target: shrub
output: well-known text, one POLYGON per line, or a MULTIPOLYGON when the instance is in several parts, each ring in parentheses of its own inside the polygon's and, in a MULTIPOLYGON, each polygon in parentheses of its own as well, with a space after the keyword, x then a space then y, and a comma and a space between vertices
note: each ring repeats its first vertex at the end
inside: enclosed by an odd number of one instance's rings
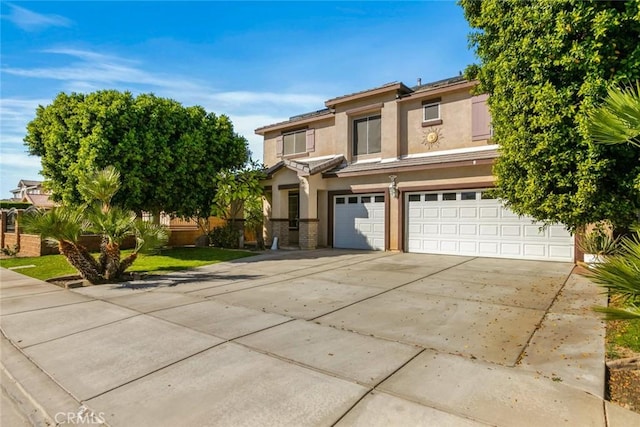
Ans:
POLYGON ((228 224, 214 228, 209 235, 211 243, 214 246, 224 248, 239 248, 239 239, 242 233, 234 227, 232 223, 228 223, 228 224))

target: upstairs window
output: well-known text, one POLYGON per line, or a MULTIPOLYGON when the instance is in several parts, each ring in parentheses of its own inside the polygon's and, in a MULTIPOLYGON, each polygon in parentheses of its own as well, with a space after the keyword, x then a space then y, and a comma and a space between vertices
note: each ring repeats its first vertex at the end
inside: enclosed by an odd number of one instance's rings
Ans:
POLYGON ((376 115, 354 120, 353 124, 354 142, 354 146, 353 150, 355 155, 362 155, 382 152, 381 151, 381 115, 376 115))
POLYGON ((440 114, 440 102, 434 102, 432 103, 428 103, 423 105, 423 122, 432 122, 437 121, 441 119, 440 114))
POLYGON ((306 130, 300 130, 292 132, 283 134, 283 154, 288 155, 302 153, 306 152, 306 130))

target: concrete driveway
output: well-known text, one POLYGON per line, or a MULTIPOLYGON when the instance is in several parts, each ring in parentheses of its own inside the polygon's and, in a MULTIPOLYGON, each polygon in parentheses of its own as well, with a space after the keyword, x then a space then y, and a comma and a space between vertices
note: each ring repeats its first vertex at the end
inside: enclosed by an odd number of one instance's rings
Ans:
POLYGON ((640 416, 604 402, 604 325, 591 311, 590 306, 607 304, 599 289, 575 273, 571 264, 447 256, 327 250, 309 251, 280 251, 119 286, 108 285, 66 290, 2 269, 1 307, 3 392, 34 423, 103 423, 114 426, 210 425, 231 426, 431 425, 566 426, 639 425, 640 416))

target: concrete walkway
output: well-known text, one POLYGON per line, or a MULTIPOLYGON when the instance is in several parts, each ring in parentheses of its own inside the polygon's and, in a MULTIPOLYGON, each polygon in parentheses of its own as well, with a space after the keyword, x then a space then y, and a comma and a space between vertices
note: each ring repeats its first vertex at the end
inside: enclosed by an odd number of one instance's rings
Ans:
POLYGON ((638 426, 640 416, 604 401, 604 325, 589 308, 607 303, 600 290, 583 277, 573 274, 571 264, 446 256, 328 250, 280 251, 136 282, 66 290, 7 270, 1 270, 0 306, 1 310, 2 416, 12 417, 11 426, 27 420, 36 425, 75 424, 125 426, 272 426, 410 426, 638 426))

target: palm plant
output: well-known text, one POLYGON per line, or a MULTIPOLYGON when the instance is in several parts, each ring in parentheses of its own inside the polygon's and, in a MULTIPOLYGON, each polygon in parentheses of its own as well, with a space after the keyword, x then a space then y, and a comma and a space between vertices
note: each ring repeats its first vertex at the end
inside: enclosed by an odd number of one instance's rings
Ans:
POLYGON ((589 129, 592 139, 597 142, 607 144, 628 143, 640 147, 640 81, 637 81, 635 87, 631 85, 624 87, 613 86, 608 89, 607 97, 604 100, 603 104, 592 113, 590 117, 590 125, 589 129))
POLYGON ((611 294, 620 301, 623 308, 597 307, 596 310, 605 314, 607 320, 634 319, 640 319, 640 233, 636 232, 635 236, 622 239, 618 254, 605 259, 605 262, 590 266, 588 276, 594 282, 608 289, 611 294))
POLYGON ((89 229, 89 224, 84 218, 81 210, 62 207, 57 207, 48 211, 38 210, 23 214, 21 220, 23 228, 30 233, 37 234, 47 241, 58 245, 59 251, 80 274, 83 278, 94 284, 102 282, 103 278, 100 266, 93 256, 79 243, 80 235, 89 229))
MULTIPOLYGON (((634 237, 625 237, 620 244, 620 252, 606 258, 604 263, 591 266, 588 274, 592 281, 608 289, 613 298, 619 299, 622 304, 623 308, 603 307, 595 308, 600 312, 605 313, 607 319, 640 319, 640 229, 636 229, 634 237)), ((634 86, 624 88, 611 86, 608 90, 608 94, 601 106, 593 112, 589 130, 595 142, 608 144, 627 143, 640 147, 640 81, 634 86)))
POLYGON ((61 252, 86 280, 94 284, 121 279, 127 268, 131 266, 140 252, 152 250, 167 243, 168 237, 166 229, 161 226, 137 220, 135 213, 111 205, 111 200, 120 187, 120 174, 111 166, 101 171, 83 175, 79 181, 78 189, 87 203, 80 208, 60 207, 48 212, 40 212, 24 216, 23 223, 29 232, 40 234, 43 238, 57 242, 61 252), (78 242, 81 234, 86 231, 102 235, 99 258, 97 260, 78 242), (120 246, 127 237, 136 238, 136 245, 132 253, 122 260, 120 246))

